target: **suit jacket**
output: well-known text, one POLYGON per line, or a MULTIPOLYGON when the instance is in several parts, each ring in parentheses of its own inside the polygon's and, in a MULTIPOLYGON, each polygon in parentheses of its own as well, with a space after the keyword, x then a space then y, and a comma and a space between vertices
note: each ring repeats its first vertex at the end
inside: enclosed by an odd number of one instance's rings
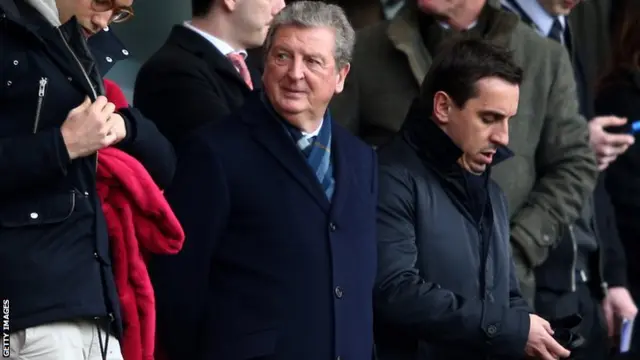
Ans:
POLYGON ((268 111, 256 91, 240 111, 219 123, 209 123, 194 133, 179 151, 179 169, 167 196, 186 233, 186 240, 182 251, 177 256, 157 257, 151 264, 152 280, 156 291, 160 342, 172 359, 268 359, 287 360, 370 359, 372 355, 372 294, 376 272, 375 213, 377 190, 376 156, 374 151, 335 123, 332 132, 332 151, 336 190, 330 203, 311 169, 282 125, 268 111))
MULTIPOLYGON (((241 106, 245 98, 251 91, 244 82, 231 62, 207 40, 193 31, 181 25, 176 25, 163 46, 141 67, 136 80, 134 92, 134 103, 146 116, 155 121, 158 127, 174 145, 190 131, 207 122, 222 119, 241 106)), ((252 70, 252 80, 255 88, 259 87, 261 81, 258 73, 252 70)))

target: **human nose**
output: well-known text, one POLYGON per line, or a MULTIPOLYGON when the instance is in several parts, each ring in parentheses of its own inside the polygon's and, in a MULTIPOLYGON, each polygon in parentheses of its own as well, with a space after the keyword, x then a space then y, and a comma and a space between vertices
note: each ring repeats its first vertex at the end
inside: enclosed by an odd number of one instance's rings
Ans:
POLYGON ((110 24, 112 17, 113 12, 114 11, 110 10, 108 11, 102 12, 95 14, 93 18, 92 17, 92 22, 95 26, 98 29, 102 29, 106 27, 110 24))
POLYGON ((303 78, 304 76, 304 71, 302 61, 299 59, 295 59, 289 63, 288 74, 289 77, 293 80, 299 80, 303 78))
POLYGON ((494 144, 497 144, 501 146, 507 146, 509 142, 509 126, 507 122, 508 121, 505 121, 501 123, 495 128, 491 139, 494 144))

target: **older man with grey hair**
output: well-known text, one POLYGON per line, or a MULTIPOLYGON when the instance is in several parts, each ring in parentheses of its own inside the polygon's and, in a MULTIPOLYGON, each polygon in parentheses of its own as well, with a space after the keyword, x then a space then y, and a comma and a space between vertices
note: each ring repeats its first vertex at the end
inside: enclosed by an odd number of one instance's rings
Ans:
POLYGON ((198 129, 179 151, 180 157, 173 185, 167 192, 167 197, 184 228, 187 237, 181 253, 176 256, 156 257, 150 264, 156 292, 160 342, 171 359, 260 359, 301 360, 370 359, 373 351, 372 296, 376 272, 375 210, 377 195, 376 155, 373 150, 334 122, 327 108, 334 94, 341 92, 349 69, 355 39, 354 32, 341 8, 320 2, 300 1, 288 6, 275 17, 267 34, 263 91, 256 91, 240 110, 221 122, 198 129))

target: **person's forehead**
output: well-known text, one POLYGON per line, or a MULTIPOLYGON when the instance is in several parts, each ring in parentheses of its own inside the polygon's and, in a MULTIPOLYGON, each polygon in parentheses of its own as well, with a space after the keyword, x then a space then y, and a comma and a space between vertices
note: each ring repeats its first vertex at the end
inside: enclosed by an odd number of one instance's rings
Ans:
POLYGON ((317 46, 316 51, 320 51, 326 48, 326 46, 320 46, 323 44, 327 44, 335 42, 335 30, 328 27, 310 27, 288 26, 284 26, 275 33, 274 44, 286 46, 296 45, 301 46, 317 46))

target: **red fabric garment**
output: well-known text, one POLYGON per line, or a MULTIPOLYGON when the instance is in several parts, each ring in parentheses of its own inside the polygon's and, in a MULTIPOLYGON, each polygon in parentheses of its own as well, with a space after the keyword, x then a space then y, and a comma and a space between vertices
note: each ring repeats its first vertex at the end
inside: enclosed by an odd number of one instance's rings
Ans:
MULTIPOLYGON (((182 228, 160 190, 146 170, 135 158, 115 148, 107 148, 99 151, 99 157, 97 173, 97 189, 105 216, 110 242, 113 272, 120 302, 124 332, 120 343, 124 360, 154 360, 156 328, 155 303, 154 293, 146 265, 149 254, 175 254, 179 252, 184 241, 184 233, 182 228)), ((119 108, 128 106, 126 99, 118 85, 109 80, 105 80, 106 97, 119 108)))
POLYGON ((155 343, 155 304, 154 293, 146 266, 146 257, 151 254, 175 254, 180 251, 184 240, 184 232, 160 190, 140 163, 129 155, 115 148, 101 149, 97 174, 97 188, 102 204, 108 230, 112 255, 112 266, 120 301, 124 330, 121 346, 124 360, 153 360, 155 343))
POLYGON ((119 86, 114 82, 108 79, 104 79, 105 95, 110 102, 114 103, 117 109, 124 108, 128 107, 128 102, 123 92, 119 86))

